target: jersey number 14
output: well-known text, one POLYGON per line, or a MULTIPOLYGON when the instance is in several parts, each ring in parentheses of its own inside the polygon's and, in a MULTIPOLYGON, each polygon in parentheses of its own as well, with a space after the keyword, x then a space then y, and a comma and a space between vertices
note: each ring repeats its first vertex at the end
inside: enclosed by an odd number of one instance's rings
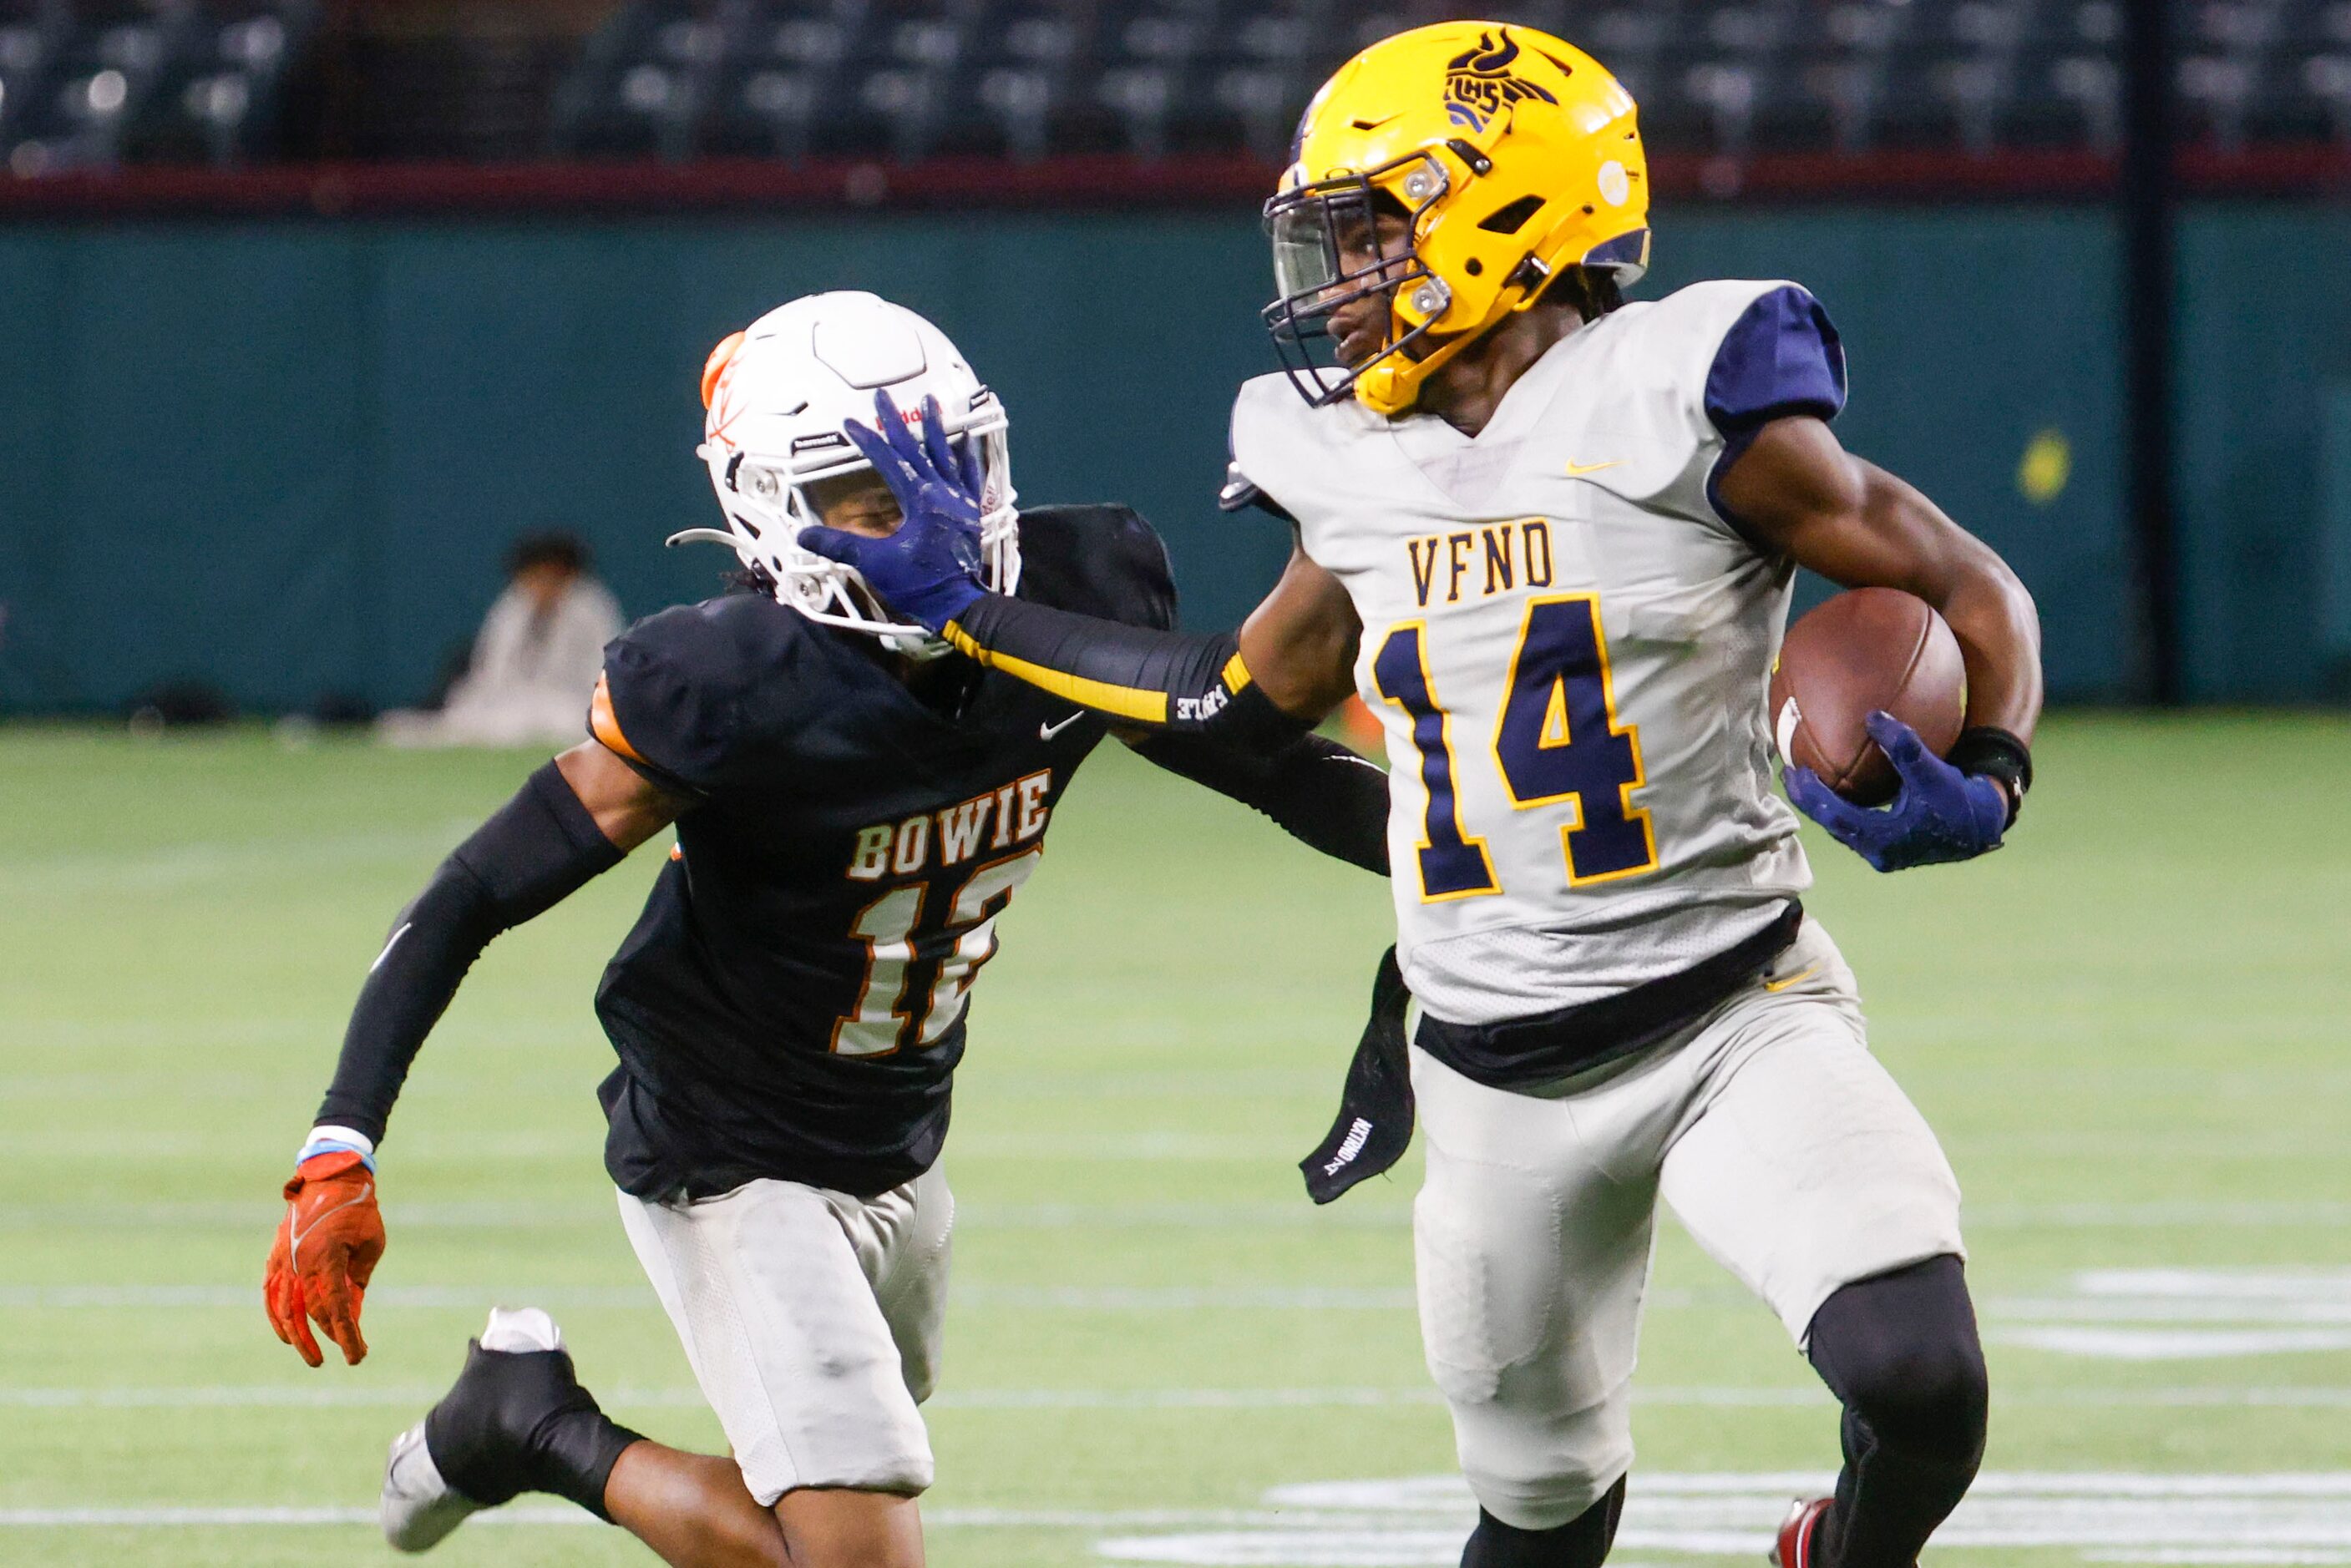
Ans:
MULTIPOLYGON (((1597 598, 1588 594, 1529 600, 1496 726, 1492 749, 1502 782, 1517 810, 1565 803, 1573 817, 1561 830, 1569 883, 1578 887, 1639 875, 1657 866, 1649 814, 1631 805, 1631 794, 1645 783, 1636 731, 1617 722, 1597 598)), ((1423 837, 1416 855, 1425 899, 1435 902, 1501 891, 1484 838, 1467 833, 1460 815, 1449 714, 1435 691, 1428 671, 1426 622, 1413 619, 1392 628, 1375 654, 1372 671, 1381 696, 1408 714, 1426 799, 1423 837)))

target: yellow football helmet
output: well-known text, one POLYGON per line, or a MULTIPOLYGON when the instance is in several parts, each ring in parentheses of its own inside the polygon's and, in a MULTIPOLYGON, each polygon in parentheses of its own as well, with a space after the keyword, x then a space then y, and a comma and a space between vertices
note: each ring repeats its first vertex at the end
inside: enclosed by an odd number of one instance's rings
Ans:
POLYGON ((1424 26, 1382 40, 1343 65, 1308 104, 1280 191, 1264 209, 1280 295, 1263 314, 1294 385, 1318 406, 1352 394, 1372 410, 1391 417, 1411 410, 1427 376, 1464 348, 1536 299, 1562 266, 1584 266, 1629 285, 1646 271, 1648 254, 1646 167, 1631 95, 1591 57, 1549 34, 1516 26, 1465 20, 1424 26), (1332 311, 1378 291, 1388 295, 1391 319, 1384 349, 1353 369, 1324 363, 1315 342, 1327 339, 1332 311), (1342 258, 1343 233, 1355 254, 1384 196, 1410 215, 1409 238, 1401 251, 1372 244, 1373 264, 1350 267, 1342 258))

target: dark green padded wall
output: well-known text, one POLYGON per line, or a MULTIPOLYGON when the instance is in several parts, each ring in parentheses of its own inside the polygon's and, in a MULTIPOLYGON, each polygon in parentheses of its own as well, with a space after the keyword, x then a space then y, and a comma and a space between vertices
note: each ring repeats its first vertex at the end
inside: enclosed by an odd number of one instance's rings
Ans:
MULTIPOLYGON (((1193 625, 1232 625, 1274 577, 1287 547, 1277 524, 1213 512, 1232 387, 1270 363, 1256 318, 1270 268, 1247 216, 991 216, 810 221, 15 224, 0 236, 0 702, 33 710, 115 705, 157 680, 199 675, 266 710, 345 690, 386 703, 414 699, 496 593, 500 552, 520 530, 561 523, 583 531, 632 614, 709 591, 726 559, 708 547, 664 553, 664 534, 716 518, 696 460, 698 369, 710 344, 779 300, 817 287, 874 286, 937 318, 961 343, 1013 410, 1017 478, 1029 500, 1123 499, 1140 506, 1170 539, 1193 625)), ((2127 554, 2120 514, 2113 229, 2093 211, 1979 208, 1669 213, 1660 224, 1655 291, 1706 275, 1792 275, 1818 291, 1844 329, 1854 372, 1847 443, 1915 480, 2016 561, 2043 603, 2054 688, 2074 698, 2124 695, 2130 673, 2127 554), (2032 441, 2068 453, 2063 486, 2025 495, 2019 463, 2032 441)), ((2183 467, 2199 692, 2295 695, 2314 680, 2315 395, 2310 378, 2346 375, 2346 304, 2329 272, 2346 238, 2342 217, 2294 209, 2198 213, 2187 235, 2183 467), (2216 264, 2247 245, 2263 260, 2258 289, 2216 264)))
POLYGON ((1914 482, 1962 524, 1995 545, 2032 586, 2043 611, 2047 661, 2053 689, 2076 699, 2121 696, 2131 679, 2128 544, 2121 512, 2119 451, 2122 425, 2114 229, 2102 214, 2060 209, 1971 207, 1937 212, 1855 209, 1668 216, 1656 239, 1655 286, 1667 288, 1708 276, 1785 276, 1806 284, 1825 304, 1846 340, 1850 400, 1836 427, 1847 447, 1914 482), (2053 435, 2071 454, 2064 485, 2042 502, 2027 498, 2019 485, 2020 466, 2031 442, 2053 435), (2032 258, 2030 283, 2020 275, 2020 258, 2032 258))
POLYGON ((497 558, 516 533, 558 523, 581 530, 632 614, 712 591, 729 559, 708 546, 664 553, 665 534, 717 519, 699 462, 698 371, 711 344, 786 297, 817 288, 875 286, 942 321, 1006 397, 1015 418, 1016 476, 1029 500, 1125 498, 1161 523, 1181 560, 1196 624, 1236 618, 1278 571, 1288 545, 1279 525, 1215 514, 1230 389, 1263 358, 1254 314, 1264 260, 1249 223, 1037 218, 769 223, 125 225, 0 229, 0 599, 10 611, 0 652, 0 701, 38 708, 116 704, 159 679, 206 676, 262 709, 299 704, 329 689, 399 702, 424 691, 447 649, 468 635, 498 587, 497 558))
POLYGON ((2244 201, 2191 212, 2181 232, 2178 410, 2179 504, 2187 526, 2182 562, 2191 695, 2203 699, 2296 700, 2318 695, 2328 680, 2323 630, 2321 522, 2325 502, 2322 457, 2324 410, 2333 388, 2351 381, 2351 211, 2244 201))

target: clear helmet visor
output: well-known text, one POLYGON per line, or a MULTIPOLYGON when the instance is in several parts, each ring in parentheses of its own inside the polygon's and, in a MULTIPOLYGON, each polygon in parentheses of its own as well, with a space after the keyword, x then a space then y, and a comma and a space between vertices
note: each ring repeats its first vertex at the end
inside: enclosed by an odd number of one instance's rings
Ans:
POLYGON ((1278 208, 1266 221, 1270 238, 1278 295, 1292 300, 1322 293, 1340 282, 1340 263, 1328 202, 1311 198, 1278 208))
POLYGON ((1278 300, 1296 317, 1316 316, 1368 289, 1392 287, 1425 272, 1416 256, 1414 236, 1421 213, 1447 189, 1443 169, 1426 156, 1414 156, 1365 175, 1341 177, 1283 193, 1269 202, 1264 222, 1273 253, 1278 300))

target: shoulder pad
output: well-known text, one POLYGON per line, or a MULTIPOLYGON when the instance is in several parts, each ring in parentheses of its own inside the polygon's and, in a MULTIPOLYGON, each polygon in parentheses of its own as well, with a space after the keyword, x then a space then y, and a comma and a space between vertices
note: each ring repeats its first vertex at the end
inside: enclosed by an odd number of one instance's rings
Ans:
POLYGON ((603 670, 591 707, 590 729, 595 738, 661 784, 701 795, 722 787, 745 741, 747 700, 754 693, 788 688, 789 669, 809 628, 801 617, 767 596, 745 593, 666 609, 637 623, 605 647, 603 670))
POLYGON ((1771 420, 1796 414, 1833 420, 1844 404, 1846 369, 1841 337, 1818 300, 1800 286, 1783 283, 1768 286, 1750 298, 1718 336, 1705 382, 1704 409, 1713 426, 1727 435, 1754 431, 1771 420))
POLYGON ((1025 508, 1020 514, 1022 573, 1019 598, 1136 626, 1167 628, 1175 625, 1176 592, 1165 544, 1151 524, 1130 507, 1113 503, 1025 508))
POLYGON ((1230 514, 1254 508, 1294 524, 1296 520, 1287 510, 1270 497, 1242 472, 1238 462, 1228 462, 1225 482, 1218 491, 1217 503, 1219 510, 1230 514))
POLYGON ((1218 504, 1228 513, 1253 506, 1296 525, 1299 509, 1290 502, 1311 490, 1315 464, 1327 459, 1333 440, 1348 428, 1343 422, 1353 417, 1374 418, 1353 400, 1320 407, 1310 406, 1284 375, 1258 376, 1242 385, 1236 396, 1228 432, 1229 466, 1218 504))

